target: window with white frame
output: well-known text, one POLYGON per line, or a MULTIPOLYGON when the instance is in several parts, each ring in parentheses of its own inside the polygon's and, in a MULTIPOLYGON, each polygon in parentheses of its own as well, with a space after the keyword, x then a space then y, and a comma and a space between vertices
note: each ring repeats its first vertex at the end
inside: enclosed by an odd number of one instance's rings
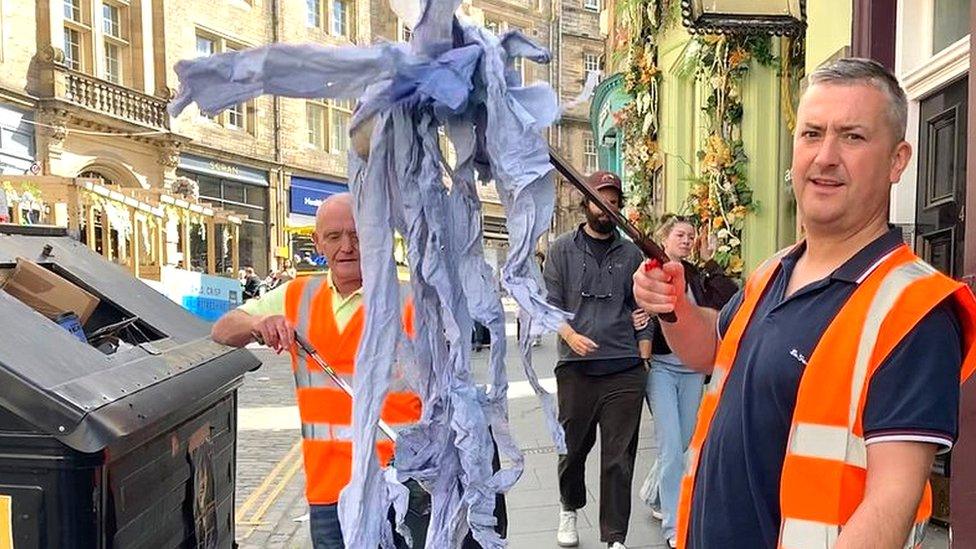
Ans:
MULTIPOLYGON (((230 107, 220 114, 209 118, 215 122, 229 128, 238 129, 254 135, 256 131, 256 119, 254 101, 250 100, 230 107)), ((216 35, 198 32, 196 36, 196 52, 198 56, 207 56, 223 52, 238 51, 244 49, 244 46, 216 35)))
POLYGON ((583 0, 583 8, 589 11, 599 12, 601 8, 600 7, 600 0, 583 0))
POLYGON ((349 147, 348 132, 349 134, 349 125, 352 115, 352 111, 354 106, 352 100, 344 100, 342 101, 332 100, 329 102, 330 132, 330 150, 334 153, 346 153, 349 147))
POLYGON ((313 147, 320 150, 325 150, 326 146, 326 132, 327 108, 324 103, 316 101, 306 101, 306 108, 307 143, 313 147))
POLYGON ((322 0, 306 0, 307 26, 320 28, 322 25, 322 0))
POLYGON ((351 3, 347 0, 332 0, 330 17, 331 23, 331 34, 334 36, 346 37, 352 39, 351 29, 352 25, 351 18, 351 3))
POLYGON ((77 23, 84 23, 82 16, 82 0, 64 0, 64 19, 67 21, 71 21, 77 23))
POLYGON ((402 42, 409 42, 412 37, 412 31, 403 21, 398 19, 397 23, 398 25, 397 38, 396 36, 397 41, 402 42))
POLYGON ((64 14, 64 24, 63 28, 65 63, 71 69, 84 72, 93 73, 94 67, 92 51, 93 45, 90 6, 90 0, 64 0, 63 6, 64 14))
POLYGON ((344 154, 349 149, 349 142, 348 133, 354 105, 352 100, 339 101, 335 100, 317 101, 311 100, 306 102, 306 116, 307 144, 318 150, 326 151, 336 154, 344 154))
POLYGON ((598 170, 598 156, 595 141, 592 137, 586 137, 584 140, 584 160, 585 170, 588 175, 598 170))
POLYGON ((102 0, 102 21, 104 68, 104 75, 105 79, 118 84, 123 84, 127 75, 127 71, 129 52, 128 31, 126 27, 127 17, 127 7, 123 5, 109 2, 102 0))
POLYGON ((585 52, 583 55, 583 62, 584 76, 588 76, 590 72, 602 70, 601 56, 595 53, 585 52))

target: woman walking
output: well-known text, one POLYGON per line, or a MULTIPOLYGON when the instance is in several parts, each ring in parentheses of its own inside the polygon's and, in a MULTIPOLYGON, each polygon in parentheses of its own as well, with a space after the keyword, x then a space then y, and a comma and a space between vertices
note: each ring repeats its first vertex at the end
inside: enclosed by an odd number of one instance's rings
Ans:
MULTIPOLYGON (((657 485, 657 494, 652 493, 648 499, 659 501, 663 532, 669 547, 675 547, 675 525, 681 478, 684 470, 684 454, 693 433, 700 401, 702 396, 704 376, 686 367, 669 347, 655 317, 655 325, 651 365, 645 395, 655 423, 655 433, 658 450, 658 460, 650 474, 658 477, 650 480, 651 486, 657 485)), ((656 236, 670 259, 684 263, 687 283, 686 292, 692 302, 707 306, 703 281, 700 271, 686 260, 691 254, 695 243, 696 229, 689 219, 669 214, 663 218, 656 236)), ((641 309, 634 314, 635 327, 639 327, 651 320, 641 309)))

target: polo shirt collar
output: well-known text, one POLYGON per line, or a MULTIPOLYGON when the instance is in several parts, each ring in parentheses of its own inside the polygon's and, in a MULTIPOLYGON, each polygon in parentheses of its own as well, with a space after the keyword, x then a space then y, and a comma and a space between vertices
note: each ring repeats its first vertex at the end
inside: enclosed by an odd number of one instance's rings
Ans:
MULTIPOLYGON (((326 279, 327 283, 333 294, 337 296, 342 297, 334 283, 330 270, 326 275, 326 279)), ((347 300, 352 298, 361 296, 363 291, 362 286, 344 298, 347 300)))
MULTIPOLYGON (((884 234, 880 236, 863 248, 833 272, 828 278, 852 283, 859 284, 864 276, 883 258, 904 243, 903 234, 901 227, 889 225, 889 230, 884 234)), ((805 250, 806 242, 802 241, 792 250, 783 257, 782 262, 792 269, 805 250)))

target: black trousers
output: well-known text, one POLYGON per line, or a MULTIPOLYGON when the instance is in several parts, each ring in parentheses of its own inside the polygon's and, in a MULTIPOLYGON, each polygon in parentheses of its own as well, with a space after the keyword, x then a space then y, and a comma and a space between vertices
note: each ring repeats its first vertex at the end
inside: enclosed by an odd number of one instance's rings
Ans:
POLYGON ((585 465, 588 454, 595 444, 597 427, 599 427, 601 445, 600 468, 600 504, 599 517, 601 540, 607 543, 625 542, 631 508, 631 492, 639 428, 647 375, 641 365, 618 373, 602 376, 585 375, 585 364, 568 364, 558 368, 556 374, 558 397, 559 419, 565 431, 567 454, 559 456, 558 473, 561 502, 565 510, 578 510, 586 505, 585 465))

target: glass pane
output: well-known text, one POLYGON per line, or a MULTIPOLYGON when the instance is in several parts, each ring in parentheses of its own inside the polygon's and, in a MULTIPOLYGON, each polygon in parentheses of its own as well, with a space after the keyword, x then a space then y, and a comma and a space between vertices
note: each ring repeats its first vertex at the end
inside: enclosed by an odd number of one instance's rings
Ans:
POLYGON ((116 6, 109 4, 102 4, 103 30, 106 34, 114 37, 121 38, 120 27, 120 9, 116 6))
MULTIPOLYGON (((220 182, 215 178, 204 176, 195 176, 197 180, 199 187, 200 196, 215 199, 220 199, 221 193, 220 182)), ((178 171, 178 175, 182 175, 178 171)))
POLYGON ((347 36, 347 8, 345 2, 342 0, 333 0, 332 4, 333 8, 332 19, 332 34, 338 36, 347 36))
POLYGON ((105 47, 106 69, 106 79, 117 84, 121 82, 121 54, 120 47, 106 42, 105 47))
POLYGON ((263 208, 267 206, 267 189, 263 187, 249 186, 245 186, 245 202, 251 205, 263 208))
POLYGON ((240 255, 241 267, 253 266, 258 276, 263 278, 268 274, 267 255, 268 240, 266 228, 263 223, 257 223, 246 221, 241 225, 240 236, 240 255))
POLYGON ((965 36, 969 33, 970 9, 970 0, 934 0, 933 43, 933 54, 937 53, 965 36))
POLYGON ((307 20, 307 25, 311 27, 321 27, 321 19, 319 5, 319 0, 306 0, 307 20))
POLYGON ((64 17, 69 20, 81 23, 81 0, 64 0, 64 17))
POLYGON ((197 36, 196 41, 196 49, 198 56, 207 56, 212 55, 215 51, 215 41, 205 37, 197 36))
POLYGON ((224 181, 222 185, 223 191, 223 200, 241 203, 245 203, 245 186, 241 183, 228 181, 224 181))
POLYGON ((64 30, 65 52, 65 59, 68 66, 73 69, 77 70, 81 69, 80 61, 81 56, 80 47, 80 37, 78 32, 74 30, 65 28, 64 30))
POLYGON ((348 149, 348 129, 351 116, 347 113, 339 110, 333 110, 332 123, 330 138, 331 148, 333 152, 345 153, 348 149))

